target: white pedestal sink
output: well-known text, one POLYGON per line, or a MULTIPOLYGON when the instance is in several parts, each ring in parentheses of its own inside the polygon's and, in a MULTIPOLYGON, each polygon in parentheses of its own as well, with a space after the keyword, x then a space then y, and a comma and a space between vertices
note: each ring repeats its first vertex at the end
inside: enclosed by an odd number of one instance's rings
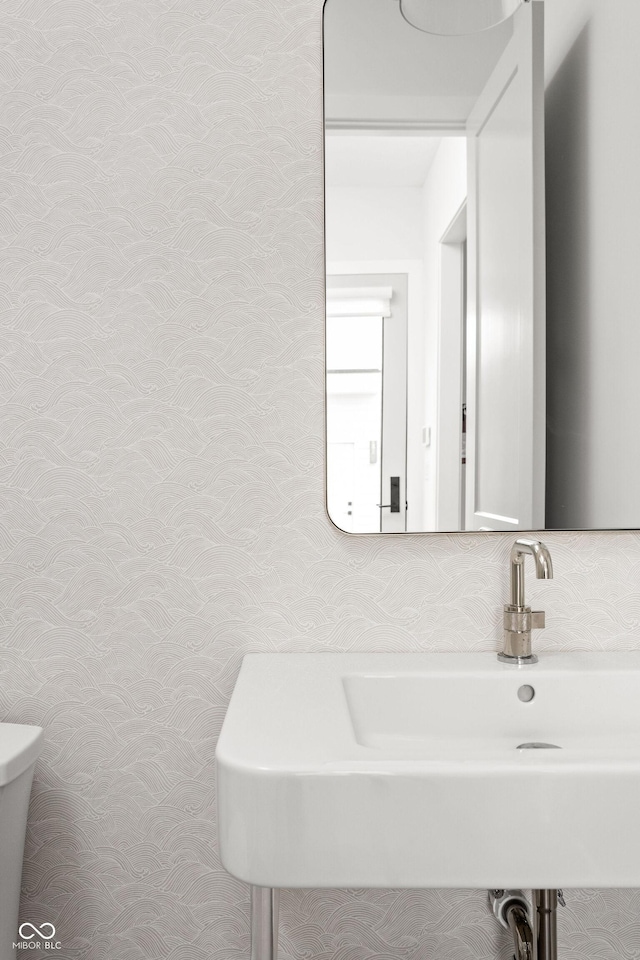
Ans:
POLYGON ((427 653, 423 654, 269 654, 245 656, 217 749, 220 841, 223 864, 234 876, 259 887, 470 887, 487 888, 640 887, 640 654, 544 654, 537 665, 523 668, 500 664, 493 653, 427 653), (547 743, 561 748, 518 749, 530 743, 547 743))

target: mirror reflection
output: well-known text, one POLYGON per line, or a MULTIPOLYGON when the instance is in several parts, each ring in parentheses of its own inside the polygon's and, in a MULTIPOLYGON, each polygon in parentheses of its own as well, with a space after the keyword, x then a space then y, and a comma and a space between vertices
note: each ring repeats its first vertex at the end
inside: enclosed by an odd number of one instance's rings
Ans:
POLYGON ((520 0, 512 16, 496 26, 471 35, 434 36, 409 24, 396 0, 326 0, 324 21, 327 308, 327 503, 332 522, 349 533, 537 529, 545 527, 545 393, 543 63, 543 0, 520 0))

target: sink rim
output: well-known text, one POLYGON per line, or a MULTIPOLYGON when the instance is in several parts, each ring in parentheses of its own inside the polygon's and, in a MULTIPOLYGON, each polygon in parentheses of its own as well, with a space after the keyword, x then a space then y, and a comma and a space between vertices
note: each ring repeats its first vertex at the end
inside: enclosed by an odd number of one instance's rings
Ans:
MULTIPOLYGON (((253 653, 245 655, 237 687, 240 695, 243 684, 251 686, 252 711, 260 718, 261 726, 248 725, 236 711, 237 701, 232 698, 216 749, 216 760, 238 769, 251 769, 263 775, 284 771, 316 772, 344 769, 352 762, 357 769, 388 763, 396 768, 404 763, 414 770, 416 763, 431 767, 459 762, 421 757, 384 756, 384 751, 358 741, 343 681, 352 677, 388 679, 427 677, 434 681, 446 675, 461 678, 496 677, 513 683, 514 688, 556 675, 620 675, 627 679, 636 670, 640 681, 640 652, 563 652, 544 654, 537 665, 522 667, 499 663, 491 652, 428 652, 420 653, 253 653), (293 680, 302 685, 293 701, 281 699, 293 680), (375 668, 362 666, 375 661, 375 668), (277 700, 278 714, 271 707, 277 700)), ((506 756, 495 767, 501 770, 507 765, 524 769, 556 769, 558 765, 575 767, 601 765, 617 769, 640 766, 640 735, 637 742, 637 752, 607 758, 602 754, 603 742, 587 756, 576 756, 575 745, 567 745, 545 734, 545 738, 563 747, 561 756, 555 751, 516 751, 515 747, 524 740, 514 733, 513 757, 506 756)), ((467 759, 468 765, 483 765, 486 761, 467 759)), ((526 711, 531 704, 521 705, 526 711)))

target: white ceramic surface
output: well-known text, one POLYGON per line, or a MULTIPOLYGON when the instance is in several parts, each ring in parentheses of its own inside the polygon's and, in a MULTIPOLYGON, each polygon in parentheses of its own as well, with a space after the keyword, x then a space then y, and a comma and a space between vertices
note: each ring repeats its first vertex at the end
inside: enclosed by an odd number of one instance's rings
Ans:
POLYGON ((0 786, 6 786, 34 764, 41 751, 44 735, 41 727, 22 724, 6 723, 0 723, 0 786))
MULTIPOLYGON (((0 960, 15 960, 17 951, 12 944, 19 939, 18 928, 19 908, 24 845, 30 794, 35 764, 43 746, 43 729, 37 726, 0 722, 0 960)), ((43 940, 34 945, 31 950, 43 948, 43 940)))
POLYGON ((640 887, 640 653, 545 654, 535 667, 519 668, 500 664, 492 653, 363 654, 252 654, 245 658, 218 744, 220 847, 224 865, 233 875, 253 884, 278 887, 640 887), (527 742, 550 742, 561 749, 517 749, 527 742), (524 703, 517 694, 522 685, 534 687, 534 699, 524 703))

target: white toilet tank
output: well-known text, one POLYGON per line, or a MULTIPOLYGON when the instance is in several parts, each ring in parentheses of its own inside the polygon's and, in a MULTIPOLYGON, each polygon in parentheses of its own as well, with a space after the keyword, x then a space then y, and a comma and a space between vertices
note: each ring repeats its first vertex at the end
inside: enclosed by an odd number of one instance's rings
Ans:
POLYGON ((18 923, 21 879, 28 806, 35 763, 42 749, 43 731, 40 727, 0 722, 0 960, 16 960, 17 951, 12 945, 21 939, 18 932, 18 923))

